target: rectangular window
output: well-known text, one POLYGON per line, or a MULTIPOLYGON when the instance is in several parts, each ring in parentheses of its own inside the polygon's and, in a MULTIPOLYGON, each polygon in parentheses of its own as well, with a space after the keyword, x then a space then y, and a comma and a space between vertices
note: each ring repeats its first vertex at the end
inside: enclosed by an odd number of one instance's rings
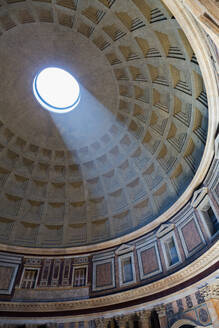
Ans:
POLYGON ((219 219, 217 215, 216 208, 215 210, 214 205, 211 201, 208 195, 205 195, 205 196, 201 201, 198 206, 197 209, 202 219, 209 236, 210 237, 214 236, 219 230, 219 219))
POLYGON ((205 220, 208 227, 209 231, 212 237, 219 229, 219 221, 218 221, 216 216, 212 208, 213 207, 209 207, 207 211, 204 216, 205 216, 205 220))
POLYGON ((21 288, 29 288, 27 289, 35 288, 37 281, 38 274, 38 270, 36 269, 24 269, 24 271, 22 281, 21 288))
POLYGON ((122 275, 123 283, 125 283, 133 281, 133 275, 132 264, 131 257, 127 258, 126 258, 122 260, 122 275))
POLYGON ((174 238, 172 237, 166 241, 165 242, 165 248, 167 256, 168 261, 168 265, 170 266, 176 264, 178 261, 179 263, 179 258, 177 252, 176 246, 175 245, 174 238))
POLYGON ((74 280, 73 285, 74 287, 78 287, 85 286, 86 284, 86 268, 84 267, 82 268, 75 268, 74 271, 74 280))

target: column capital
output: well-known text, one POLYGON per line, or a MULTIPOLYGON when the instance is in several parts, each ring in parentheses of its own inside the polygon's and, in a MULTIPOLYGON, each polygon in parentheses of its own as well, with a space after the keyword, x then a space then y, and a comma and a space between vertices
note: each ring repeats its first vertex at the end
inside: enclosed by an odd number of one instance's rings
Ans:
POLYGON ((143 320, 149 319, 151 312, 150 310, 142 310, 137 312, 136 311, 136 315, 140 318, 138 319, 143 320))
POLYGON ((119 315, 114 318, 118 324, 120 328, 121 326, 122 328, 125 327, 126 323, 129 319, 128 315, 119 315))
POLYGON ((156 313, 157 312, 159 318, 165 317, 166 315, 166 309, 164 305, 163 304, 159 304, 161 305, 157 305, 155 308, 156 313))
POLYGON ((139 319, 140 323, 140 327, 143 328, 149 328, 150 326, 150 317, 151 311, 149 310, 144 310, 136 312, 136 314, 139 319))
POLYGON ((95 323, 97 328, 106 328, 108 323, 109 319, 107 319, 103 317, 99 318, 97 318, 95 319, 95 323))
POLYGON ((201 289, 200 290, 200 294, 204 297, 205 301, 212 299, 219 299, 219 283, 215 283, 215 284, 208 285, 204 287, 201 289))

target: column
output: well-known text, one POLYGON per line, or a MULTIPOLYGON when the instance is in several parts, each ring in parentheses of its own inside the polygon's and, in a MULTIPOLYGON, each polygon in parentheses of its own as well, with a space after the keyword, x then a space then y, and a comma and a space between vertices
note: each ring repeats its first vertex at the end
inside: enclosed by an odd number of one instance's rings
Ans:
POLYGON ((136 313, 139 319, 140 324, 140 328, 150 328, 150 317, 151 311, 147 310, 144 310, 140 311, 136 313))
POLYGON ((134 316, 135 315, 131 314, 129 315, 128 316, 128 327, 130 328, 134 328, 134 316))
POLYGON ((107 328, 107 327, 109 320, 109 319, 102 317, 100 318, 95 319, 96 328, 107 328))
POLYGON ((211 318, 213 327, 215 328, 219 328, 219 283, 215 283, 215 284, 208 285, 201 289, 200 292, 202 296, 203 296, 208 308, 209 313, 211 318))
POLYGON ((110 328, 116 328, 113 316, 112 318, 109 318, 110 328))
POLYGON ((167 327, 167 323, 166 310, 164 305, 159 305, 155 307, 155 309, 158 315, 160 326, 160 328, 165 328, 167 327))
POLYGON ((122 315, 118 316, 116 316, 115 319, 119 327, 120 328, 126 328, 126 324, 128 321, 128 316, 122 315))

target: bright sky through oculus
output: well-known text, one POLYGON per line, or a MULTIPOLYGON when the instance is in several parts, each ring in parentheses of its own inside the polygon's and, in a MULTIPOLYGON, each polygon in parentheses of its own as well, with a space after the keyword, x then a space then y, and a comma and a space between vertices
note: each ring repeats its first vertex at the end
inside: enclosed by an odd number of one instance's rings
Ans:
POLYGON ((80 88, 78 83, 72 75, 66 71, 57 67, 49 67, 44 69, 38 74, 36 76, 33 83, 33 91, 36 98, 41 105, 43 107, 48 110, 59 113, 65 113, 70 111, 77 106, 80 100, 80 88))

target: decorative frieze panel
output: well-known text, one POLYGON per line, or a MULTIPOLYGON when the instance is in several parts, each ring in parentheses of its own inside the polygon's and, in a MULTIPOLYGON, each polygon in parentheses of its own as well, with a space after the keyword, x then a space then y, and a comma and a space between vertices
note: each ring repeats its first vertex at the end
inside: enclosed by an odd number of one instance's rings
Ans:
POLYGON ((190 256, 200 248, 204 246, 206 242, 203 235, 196 218, 194 214, 189 216, 189 218, 185 218, 181 224, 179 226, 179 232, 181 239, 182 243, 186 256, 190 256))
POLYGON ((63 267, 62 278, 62 285, 65 286, 69 285, 70 284, 70 280, 71 266, 72 260, 71 258, 68 258, 64 259, 63 267))
POLYGON ((112 253, 104 253, 93 257, 93 280, 92 287, 93 291, 95 291, 113 288, 115 287, 115 282, 114 261, 114 254, 112 253))
POLYGON ((25 267, 23 271, 20 286, 20 288, 31 289, 35 288, 37 285, 39 273, 39 268, 25 267))
POLYGON ((51 286, 58 286, 59 284, 59 280, 61 268, 61 262, 63 262, 59 259, 55 259, 53 263, 53 267, 52 276, 51 286))
POLYGON ((88 271, 88 267, 86 266, 78 266, 73 268, 73 287, 83 287, 87 285, 88 271))
POLYGON ((142 247, 142 246, 137 249, 138 260, 140 272, 140 276, 141 280, 146 279, 157 274, 162 272, 162 270, 159 252, 158 251, 158 247, 156 242, 148 244, 142 247))
POLYGON ((51 264, 52 260, 48 259, 49 260, 44 260, 43 265, 41 276, 40 285, 42 287, 44 287, 48 285, 48 281, 51 267, 51 264))

